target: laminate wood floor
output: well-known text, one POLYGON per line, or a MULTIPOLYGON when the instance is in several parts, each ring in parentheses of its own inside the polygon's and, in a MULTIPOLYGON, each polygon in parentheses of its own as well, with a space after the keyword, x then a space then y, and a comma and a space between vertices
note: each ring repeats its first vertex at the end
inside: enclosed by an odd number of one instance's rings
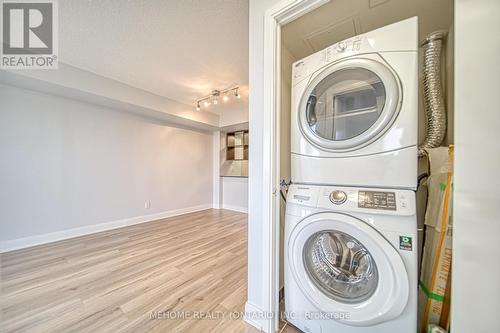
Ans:
POLYGON ((244 332, 253 333, 258 331, 240 319, 236 319, 246 300, 247 276, 247 218, 245 214, 224 210, 207 210, 171 218, 108 231, 30 248, 1 254, 1 303, 0 332, 244 332), (210 317, 200 321, 201 316, 210 317))

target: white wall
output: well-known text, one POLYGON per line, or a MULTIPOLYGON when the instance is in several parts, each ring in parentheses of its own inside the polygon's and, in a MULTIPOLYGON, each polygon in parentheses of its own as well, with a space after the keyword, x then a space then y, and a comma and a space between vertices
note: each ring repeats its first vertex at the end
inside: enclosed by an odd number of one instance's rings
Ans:
POLYGON ((169 127, 159 122, 124 112, 103 108, 90 104, 7 86, 0 85, 0 174, 1 178, 0 195, 0 242, 8 241, 134 217, 183 210, 196 209, 212 206, 212 133, 169 127), (145 209, 145 201, 151 201, 151 208, 145 209))
POLYGON ((222 185, 223 199, 222 208, 247 213, 248 209, 248 178, 244 177, 221 177, 222 181, 222 185))
POLYGON ((220 117, 219 123, 221 128, 222 127, 249 122, 248 121, 249 117, 247 104, 242 101, 237 102, 232 104, 237 104, 237 107, 229 107, 221 108, 220 117))
POLYGON ((197 112, 192 105, 188 105, 137 88, 109 78, 69 65, 60 62, 57 70, 44 71, 38 70, 14 70, 10 71, 0 70, 0 84, 6 84, 63 97, 88 102, 107 107, 133 112, 141 115, 179 125, 202 130, 217 130, 220 120, 218 115, 208 112, 197 112))
POLYGON ((213 209, 220 209, 222 205, 222 187, 220 173, 220 168, 222 156, 220 146, 222 134, 220 131, 214 131, 212 134, 212 140, 213 144, 212 148, 213 153, 212 168, 213 176, 212 174, 213 180, 212 188, 213 194, 212 193, 213 202, 213 209))
POLYGON ((498 317, 498 309, 500 301, 500 241, 500 179, 499 175, 500 165, 499 133, 500 113, 496 102, 500 89, 500 40, 497 35, 500 30, 500 0, 455 0, 455 137, 454 220, 452 298, 451 326, 454 333, 465 333, 474 332, 481 333, 500 332, 500 321, 498 317))

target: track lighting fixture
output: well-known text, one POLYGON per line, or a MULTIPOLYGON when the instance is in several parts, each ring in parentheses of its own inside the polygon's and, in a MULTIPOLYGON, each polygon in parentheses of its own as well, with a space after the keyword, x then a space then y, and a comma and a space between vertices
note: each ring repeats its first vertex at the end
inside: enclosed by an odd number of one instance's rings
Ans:
POLYGON ((218 90, 213 90, 212 93, 212 104, 217 105, 218 103, 218 98, 220 94, 220 91, 218 90))
POLYGON ((233 93, 235 98, 239 99, 242 97, 239 93, 239 86, 234 87, 222 90, 213 90, 210 95, 201 98, 197 100, 196 101, 196 110, 199 111, 201 110, 200 103, 203 103, 203 107, 207 107, 211 104, 216 105, 219 103, 219 97, 222 96, 222 101, 226 103, 229 99, 231 93, 233 93))

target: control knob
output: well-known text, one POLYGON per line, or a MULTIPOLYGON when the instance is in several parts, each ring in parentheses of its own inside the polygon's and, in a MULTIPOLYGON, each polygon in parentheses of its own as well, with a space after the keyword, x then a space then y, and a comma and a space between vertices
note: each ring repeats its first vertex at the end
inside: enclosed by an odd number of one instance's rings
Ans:
POLYGON ((331 191, 329 198, 331 202, 337 205, 343 204, 347 199, 347 195, 344 191, 336 190, 332 192, 331 191))
POLYGON ((338 52, 344 52, 346 50, 347 46, 346 42, 340 42, 338 43, 336 48, 338 52))

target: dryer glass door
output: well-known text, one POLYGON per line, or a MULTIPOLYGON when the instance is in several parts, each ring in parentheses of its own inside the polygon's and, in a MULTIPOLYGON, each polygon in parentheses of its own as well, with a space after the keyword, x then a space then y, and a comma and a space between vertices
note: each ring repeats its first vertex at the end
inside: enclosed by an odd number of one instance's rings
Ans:
POLYGON ((318 288, 330 297, 341 302, 361 302, 369 298, 378 286, 378 273, 376 263, 368 250, 357 239, 343 232, 330 230, 318 232, 309 238, 304 247, 303 258, 308 275, 318 288))
POLYGON ((322 70, 311 82, 305 92, 300 105, 299 119, 300 127, 306 138, 317 146, 331 150, 338 150, 355 149, 365 145, 378 135, 391 124, 397 114, 399 105, 399 86, 398 81, 390 69, 380 62, 369 59, 349 59, 322 70))
POLYGON ((330 141, 345 140, 359 135, 371 127, 378 118, 385 103, 386 94, 384 86, 381 80, 375 73, 363 68, 349 68, 332 73, 318 83, 311 93, 307 104, 306 113, 308 124, 313 132, 322 138, 330 141))

